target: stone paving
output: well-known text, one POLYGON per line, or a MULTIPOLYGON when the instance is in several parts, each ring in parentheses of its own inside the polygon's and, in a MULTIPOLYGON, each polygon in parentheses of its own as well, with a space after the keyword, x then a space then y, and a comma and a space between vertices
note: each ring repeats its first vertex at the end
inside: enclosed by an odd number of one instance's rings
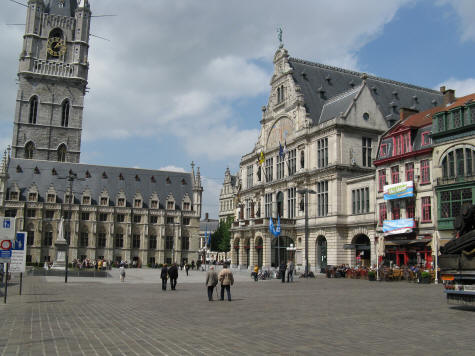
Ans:
POLYGON ((323 277, 307 280, 300 279, 288 285, 276 280, 252 282, 247 272, 237 274, 237 281, 232 290, 233 301, 207 301, 203 272, 193 271, 188 278, 181 272, 176 291, 161 291, 158 281, 158 271, 130 270, 124 283, 119 283, 117 271, 113 271, 112 278, 98 279, 71 278, 67 286, 60 277, 25 277, 22 297, 18 295, 18 285, 10 285, 7 304, 0 303, 0 355, 101 355, 359 355, 413 355, 420 354, 443 355, 475 355, 475 311, 447 306, 441 285, 420 285, 404 282, 369 282, 365 280, 329 279, 323 277))

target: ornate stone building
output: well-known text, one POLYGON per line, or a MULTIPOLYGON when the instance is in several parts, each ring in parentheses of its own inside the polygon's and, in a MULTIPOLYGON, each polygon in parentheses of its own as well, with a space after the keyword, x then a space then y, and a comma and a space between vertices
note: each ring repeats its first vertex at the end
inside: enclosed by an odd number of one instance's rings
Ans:
POLYGON ((239 182, 237 176, 238 175, 232 175, 228 167, 225 172, 225 176, 222 188, 220 193, 219 200, 219 221, 225 221, 228 217, 234 218, 235 210, 235 200, 239 182))
POLYGON ((136 261, 140 264, 189 261, 198 259, 202 190, 199 167, 195 175, 194 163, 190 172, 184 173, 118 167, 98 166, 79 163, 82 125, 83 102, 86 89, 89 64, 87 59, 91 13, 88 0, 29 0, 18 75, 19 79, 12 147, 12 152, 5 155, 0 171, 0 214, 17 218, 17 231, 27 231, 27 262, 53 261, 56 255, 55 243, 61 218, 64 219, 66 240, 69 244, 69 259, 101 258, 117 261, 136 261))
POLYGON ((309 236, 308 247, 309 265, 318 270, 328 264, 355 263, 358 258, 365 264, 375 263, 375 237, 376 233, 373 160, 375 156, 379 137, 398 121, 400 108, 407 108, 421 111, 442 104, 442 96, 440 92, 365 74, 293 58, 281 47, 274 55, 274 71, 268 104, 262 108, 261 133, 252 151, 242 157, 238 179, 243 185, 235 194, 237 202, 232 233, 232 265, 244 268, 257 264, 267 267, 293 257, 298 267, 304 265, 305 249, 305 208, 303 190, 310 190, 308 208, 309 236), (270 216, 276 221, 279 216, 282 230, 279 238, 273 238, 268 229, 270 216))

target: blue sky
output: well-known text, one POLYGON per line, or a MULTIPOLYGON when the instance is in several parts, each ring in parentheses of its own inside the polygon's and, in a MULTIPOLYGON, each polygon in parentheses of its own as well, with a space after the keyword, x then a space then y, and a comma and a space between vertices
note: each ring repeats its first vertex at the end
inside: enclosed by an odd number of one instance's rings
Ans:
MULTIPOLYGON (((190 170, 192 160, 200 167, 205 189, 203 211, 217 218, 219 190, 227 167, 236 173, 241 156, 251 151, 257 139, 262 106, 267 104, 273 56, 278 46, 276 28, 282 25, 284 43, 290 55, 294 57, 366 72, 387 78, 438 89, 441 84, 456 89, 457 96, 475 92, 475 74, 473 68, 475 52, 475 0, 408 1, 352 0, 303 0, 292 2, 284 0, 202 0, 136 0, 132 3, 124 0, 91 0, 93 15, 114 14, 118 16, 92 19, 91 33, 107 38, 110 42, 91 37, 89 87, 85 105, 81 162, 85 163, 156 169, 190 170)), ((23 31, 22 26, 6 26, 10 23, 25 23, 25 8, 7 0, 0 1, 0 58, 3 69, 0 75, 0 144, 5 148, 11 141, 16 92, 15 81, 23 31)))

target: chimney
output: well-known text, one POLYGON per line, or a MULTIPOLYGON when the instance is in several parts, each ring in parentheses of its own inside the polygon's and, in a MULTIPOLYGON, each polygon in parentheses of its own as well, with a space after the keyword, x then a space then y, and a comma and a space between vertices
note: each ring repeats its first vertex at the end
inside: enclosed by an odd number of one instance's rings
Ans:
POLYGON ((452 103, 456 100, 455 94, 455 90, 451 89, 446 89, 446 87, 441 85, 440 90, 443 95, 443 105, 446 106, 452 103))
POLYGON ((209 219, 209 213, 206 212, 205 215, 205 221, 208 221, 209 219))
POLYGON ((401 107, 399 111, 400 117, 400 121, 401 121, 414 114, 418 113, 420 111, 413 109, 409 108, 401 107))

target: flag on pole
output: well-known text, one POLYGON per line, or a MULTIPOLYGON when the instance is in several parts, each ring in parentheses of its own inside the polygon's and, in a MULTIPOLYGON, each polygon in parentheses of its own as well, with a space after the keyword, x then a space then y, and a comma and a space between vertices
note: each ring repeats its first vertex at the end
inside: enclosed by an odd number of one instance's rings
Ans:
POLYGON ((270 233, 276 237, 278 237, 279 236, 281 232, 280 221, 280 217, 278 217, 278 222, 276 227, 275 227, 273 222, 272 217, 270 217, 269 222, 269 229, 270 233))
POLYGON ((275 230, 275 232, 276 238, 279 234, 280 236, 281 230, 280 216, 280 214, 278 217, 278 221, 277 226, 275 230))
POLYGON ((260 163, 258 164, 262 166, 264 164, 265 158, 263 151, 261 151, 258 162, 260 163))

